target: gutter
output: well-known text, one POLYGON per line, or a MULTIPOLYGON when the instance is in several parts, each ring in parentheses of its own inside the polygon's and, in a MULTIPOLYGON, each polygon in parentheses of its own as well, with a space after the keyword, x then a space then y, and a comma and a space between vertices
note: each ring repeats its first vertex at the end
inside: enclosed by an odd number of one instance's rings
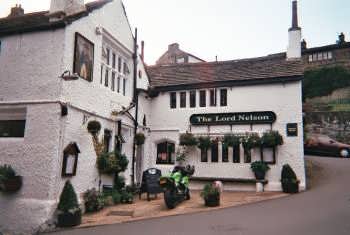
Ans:
POLYGON ((137 82, 137 35, 137 27, 135 30, 134 45, 133 64, 134 65, 133 72, 133 102, 135 105, 135 110, 134 129, 133 148, 132 156, 132 160, 131 185, 134 186, 135 184, 135 168, 136 148, 136 142, 135 137, 137 133, 138 125, 138 101, 137 82))

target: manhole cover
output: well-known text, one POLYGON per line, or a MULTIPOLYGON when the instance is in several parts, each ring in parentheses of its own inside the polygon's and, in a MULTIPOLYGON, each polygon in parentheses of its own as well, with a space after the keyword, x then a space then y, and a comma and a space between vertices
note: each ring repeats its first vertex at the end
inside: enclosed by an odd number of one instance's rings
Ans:
POLYGON ((109 216, 132 216, 134 212, 135 211, 111 211, 106 215, 109 216))

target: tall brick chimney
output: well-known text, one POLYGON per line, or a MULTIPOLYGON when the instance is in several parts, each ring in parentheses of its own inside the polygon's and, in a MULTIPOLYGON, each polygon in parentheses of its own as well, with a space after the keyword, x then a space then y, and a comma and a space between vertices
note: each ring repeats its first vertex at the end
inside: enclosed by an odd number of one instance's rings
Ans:
POLYGON ((22 5, 17 5, 16 3, 15 7, 12 7, 11 9, 11 13, 7 16, 10 17, 15 17, 24 15, 24 9, 20 6, 22 5))
POLYGON ((301 29, 298 25, 298 12, 297 1, 295 0, 292 3, 292 27, 288 29, 289 33, 289 42, 287 50, 287 60, 293 60, 300 59, 301 57, 301 29))
POLYGON ((51 0, 50 9, 50 13, 48 14, 52 14, 65 13, 65 15, 72 15, 86 10, 85 3, 84 5, 84 0, 51 0))

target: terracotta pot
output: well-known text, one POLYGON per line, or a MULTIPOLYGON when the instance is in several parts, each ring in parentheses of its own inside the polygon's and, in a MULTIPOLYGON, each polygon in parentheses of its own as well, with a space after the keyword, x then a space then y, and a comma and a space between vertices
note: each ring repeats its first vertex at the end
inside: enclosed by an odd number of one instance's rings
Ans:
POLYGON ((212 207, 216 207, 220 205, 220 194, 219 196, 215 195, 208 195, 205 199, 205 206, 212 207))
POLYGON ((2 185, 1 187, 4 192, 15 192, 19 190, 21 188, 22 184, 22 176, 15 176, 14 178, 8 179, 2 181, 2 185))

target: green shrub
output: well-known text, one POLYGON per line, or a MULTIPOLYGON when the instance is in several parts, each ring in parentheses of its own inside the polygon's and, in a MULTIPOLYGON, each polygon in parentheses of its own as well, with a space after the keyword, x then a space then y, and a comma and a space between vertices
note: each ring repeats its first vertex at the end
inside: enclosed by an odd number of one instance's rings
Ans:
POLYGON ((186 134, 181 134, 179 140, 179 144, 183 146, 196 146, 197 144, 197 140, 192 133, 184 133, 186 134))
POLYGON ((198 145, 197 143, 198 148, 203 149, 201 150, 206 150, 210 148, 212 143, 211 142, 210 137, 204 137, 202 136, 198 138, 198 145))
POLYGON ((245 150, 250 150, 256 147, 260 147, 261 143, 261 139, 257 133, 248 133, 247 135, 242 138, 242 145, 245 150))
POLYGON ((226 134, 223 139, 223 145, 227 147, 235 147, 240 145, 241 144, 241 140, 240 137, 232 134, 226 134))
POLYGON ((297 180, 297 177, 295 173, 289 164, 284 164, 282 170, 281 175, 281 179, 284 180, 297 180))
POLYGON ((121 194, 121 203, 133 203, 133 199, 134 197, 132 193, 127 191, 128 190, 124 189, 120 192, 121 194))
POLYGON ((125 178, 122 176, 116 175, 114 178, 114 186, 113 188, 118 191, 121 191, 125 186, 125 178))
POLYGON ((60 212, 67 213, 69 212, 72 213, 78 210, 79 210, 79 206, 77 198, 77 196, 73 187, 69 180, 67 181, 66 181, 65 185, 61 194, 60 197, 59 203, 57 208, 60 212))
POLYGON ((283 144, 283 138, 279 133, 278 131, 266 131, 268 132, 264 132, 262 137, 261 138, 261 145, 265 147, 275 147, 283 144))
POLYGON ((122 197, 120 193, 118 191, 114 190, 113 189, 112 196, 114 204, 118 204, 121 203, 121 199, 122 197))
POLYGON ((88 190, 84 193, 83 198, 84 198, 85 208, 86 212, 95 212, 100 210, 104 208, 105 204, 105 199, 103 194, 99 192, 94 188, 89 190, 88 190))
POLYGON ((261 161, 256 161, 252 163, 251 164, 251 168, 253 172, 267 172, 270 168, 265 162, 261 161))
POLYGON ((100 173, 110 174, 117 173, 125 171, 129 162, 126 156, 117 152, 112 152, 108 153, 103 153, 98 157, 97 162, 97 167, 100 173))
POLYGON ((204 188, 203 189, 200 194, 200 196, 204 199, 206 199, 211 196, 215 197, 219 197, 220 196, 220 192, 218 188, 213 186, 213 184, 209 183, 210 184, 205 184, 204 188))

